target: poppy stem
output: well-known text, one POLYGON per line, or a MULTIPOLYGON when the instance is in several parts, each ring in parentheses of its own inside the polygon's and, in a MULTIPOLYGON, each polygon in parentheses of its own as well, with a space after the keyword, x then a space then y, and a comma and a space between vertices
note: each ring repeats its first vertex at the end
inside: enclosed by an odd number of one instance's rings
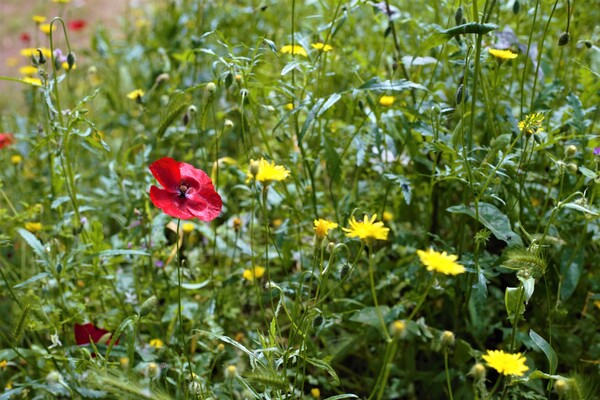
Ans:
POLYGON ((177 257, 178 286, 178 316, 180 328, 180 334, 182 350, 186 357, 188 365, 190 376, 190 381, 194 381, 194 374, 192 370, 192 366, 189 352, 187 351, 182 316, 182 307, 181 296, 182 278, 181 274, 182 262, 180 250, 179 237, 181 220, 182 219, 178 218, 176 233, 177 233, 176 245, 177 257))

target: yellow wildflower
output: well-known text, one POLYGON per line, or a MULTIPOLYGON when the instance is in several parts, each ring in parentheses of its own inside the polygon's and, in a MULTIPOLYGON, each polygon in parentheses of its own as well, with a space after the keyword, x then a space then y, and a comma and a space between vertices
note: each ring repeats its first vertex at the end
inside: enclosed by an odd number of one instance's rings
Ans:
POLYGON ((10 158, 10 160, 13 165, 17 165, 21 163, 22 161, 22 156, 20 155, 12 155, 10 158))
POLYGON ((493 56, 500 59, 505 60, 513 59, 517 58, 518 54, 513 52, 509 50, 502 50, 498 49, 488 48, 488 52, 493 56))
POLYGON ((488 350, 486 355, 482 357, 488 364, 489 366, 493 368, 501 374, 506 375, 511 375, 522 376, 529 368, 525 365, 526 359, 519 353, 513 354, 505 352, 501 350, 488 350))
POLYGON ((195 226, 193 223, 187 222, 183 224, 183 231, 188 234, 194 231, 195 227, 195 226))
POLYGON ((292 111, 294 108, 294 104, 292 103, 287 103, 285 106, 285 107, 288 111, 292 111))
POLYGON ((542 124, 544 119, 544 115, 540 113, 534 113, 526 115, 525 119, 518 123, 518 127, 521 132, 527 135, 531 135, 535 133, 543 130, 542 124))
POLYGON ((229 365, 225 370, 225 377, 229 379, 230 379, 234 378, 237 373, 237 369, 235 365, 229 365))
POLYGON ((324 52, 328 52, 332 50, 333 48, 331 45, 322 43, 323 42, 312 43, 311 45, 314 49, 319 50, 324 52))
POLYGON ((127 98, 138 101, 145 95, 144 91, 140 89, 136 89, 127 94, 127 98))
POLYGON ((382 216, 382 220, 385 222, 390 222, 393 220, 394 216, 394 214, 393 213, 388 211, 384 211, 382 216))
POLYGON ((428 251, 418 250, 416 251, 421 261, 427 268, 427 270, 442 273, 446 275, 457 275, 465 272, 465 267, 455 261, 459 258, 455 255, 450 255, 445 252, 439 253, 430 248, 428 251))
POLYGON ((260 266, 256 266, 251 269, 245 269, 243 272, 243 278, 251 282, 253 282, 255 278, 256 279, 260 279, 264 274, 266 270, 264 267, 260 266))
POLYGON ((379 99, 379 104, 385 107, 387 107, 391 106, 395 102, 395 98, 394 96, 384 95, 379 99))
POLYGON ((58 3, 66 4, 70 2, 70 0, 52 0, 53 2, 58 3))
POLYGON ((33 22, 37 23, 35 24, 40 24, 46 21, 46 17, 45 16, 37 15, 33 15, 32 18, 33 22))
POLYGON ((290 175, 290 171, 283 167, 284 166, 277 165, 273 162, 270 163, 263 158, 262 158, 257 162, 251 159, 250 167, 248 173, 249 180, 253 178, 257 181, 267 184, 273 181, 281 181, 285 179, 290 175))
POLYGON ((119 360, 119 362, 122 368, 127 368, 129 364, 129 358, 127 357, 120 357, 119 360))
POLYGON ((322 219, 317 219, 319 220, 314 220, 314 226, 315 234, 318 239, 323 239, 328 234, 329 230, 334 229, 338 227, 338 224, 334 222, 328 220, 322 219))
POLYGON ((1 360, 0 363, 0 369, 5 370, 7 368, 8 364, 9 363, 5 360, 1 360))
MULTIPOLYGON (((37 57, 39 56, 38 49, 39 48, 25 48, 20 50, 20 54, 23 56, 28 57, 33 57, 31 56, 37 57)), ((46 48, 40 48, 40 49, 42 53, 46 58, 50 58, 51 57, 51 53, 50 49, 46 48)))
POLYGON ((383 222, 375 222, 377 215, 375 214, 370 218, 365 214, 363 221, 357 221, 353 215, 349 221, 350 228, 341 228, 346 232, 346 236, 352 238, 356 237, 364 241, 367 241, 371 239, 386 240, 389 232, 389 228, 384 227, 383 222))
POLYGON ((30 65, 26 66, 23 66, 19 68, 19 73, 22 75, 28 76, 32 76, 36 74, 38 71, 39 70, 35 67, 30 65))
POLYGON ((286 45, 280 48, 281 53, 288 54, 300 55, 308 58, 308 54, 304 48, 300 45, 286 45))
POLYGON ((316 399, 319 399, 321 396, 320 389, 318 388, 312 388, 311 391, 311 396, 316 399))
POLYGON ((33 233, 39 232, 42 228, 42 224, 38 222, 26 222, 25 225, 25 229, 33 233))
POLYGON ((29 84, 33 86, 42 86, 42 82, 41 79, 37 78, 25 77, 22 80, 22 82, 29 84))
POLYGON ((56 25, 46 24, 40 24, 39 27, 40 31, 41 31, 46 34, 50 34, 51 30, 52 32, 56 30, 56 25))
POLYGON ((150 346, 155 348, 156 349, 160 349, 164 347, 164 343, 161 339, 157 338, 156 338, 149 340, 149 344, 150 346))
POLYGON ((68 62, 63 62, 61 65, 64 70, 68 71, 73 70, 77 68, 77 65, 75 64, 73 64, 70 68, 68 62))
POLYGON ((404 321, 400 320, 395 320, 390 326, 390 333, 395 337, 399 338, 403 338, 406 336, 407 332, 406 328, 406 324, 404 321))

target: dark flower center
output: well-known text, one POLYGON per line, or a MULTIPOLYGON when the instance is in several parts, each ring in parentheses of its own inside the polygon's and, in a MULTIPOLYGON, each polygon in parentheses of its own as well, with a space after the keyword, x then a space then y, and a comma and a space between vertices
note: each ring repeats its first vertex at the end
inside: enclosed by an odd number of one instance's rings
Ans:
POLYGON ((182 198, 186 197, 186 193, 190 187, 185 184, 186 183, 182 183, 178 186, 177 190, 179 193, 179 197, 182 198))

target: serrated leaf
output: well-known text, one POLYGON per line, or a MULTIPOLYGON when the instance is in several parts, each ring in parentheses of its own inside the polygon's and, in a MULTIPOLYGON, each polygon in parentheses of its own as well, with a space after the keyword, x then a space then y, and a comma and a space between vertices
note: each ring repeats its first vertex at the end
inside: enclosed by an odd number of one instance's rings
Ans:
POLYGON ((547 358, 549 362, 549 368, 550 374, 555 374, 558 364, 558 360, 557 356, 555 352, 550 345, 550 344, 534 331, 532 329, 528 332, 530 337, 539 348, 543 351, 547 358))
MULTIPOLYGON (((479 222, 492 232, 497 239, 504 241, 510 246, 523 246, 520 236, 512 231, 508 217, 492 204, 481 202, 479 204, 479 222)), ((475 210, 473 205, 459 205, 450 207, 446 210, 452 213, 461 213, 476 218, 475 210)))

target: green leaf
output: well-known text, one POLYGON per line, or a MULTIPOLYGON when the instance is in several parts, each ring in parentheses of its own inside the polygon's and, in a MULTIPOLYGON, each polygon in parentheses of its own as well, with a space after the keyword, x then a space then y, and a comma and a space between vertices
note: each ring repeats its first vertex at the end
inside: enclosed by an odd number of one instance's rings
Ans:
POLYGON ((600 215, 600 214, 597 213, 575 202, 568 202, 570 203, 562 204, 562 207, 572 209, 586 213, 596 216, 600 215))
POLYGON ((566 248, 561 255, 560 271, 562 283, 560 290, 560 298, 563 302, 567 300, 571 297, 579 283, 583 271, 584 257, 584 252, 573 248, 566 248))
MULTIPOLYGON (((492 232, 496 238, 505 242, 510 246, 517 246, 522 247, 523 243, 519 235, 512 231, 508 217, 492 204, 481 202, 479 204, 479 222, 492 232)), ((452 213, 459 213, 468 215, 473 218, 476 218, 475 209, 473 205, 457 205, 449 208, 446 210, 452 213)))
POLYGON ((429 50, 445 43, 454 37, 463 34, 485 34, 490 32, 493 30, 498 29, 498 25, 490 24, 484 24, 472 22, 470 23, 464 24, 442 31, 435 32, 420 45, 415 56, 420 55, 429 50))
POLYGON ((356 89, 360 90, 383 91, 402 91, 410 89, 416 89, 427 90, 425 86, 403 79, 392 81, 389 80, 382 82, 376 77, 374 77, 356 89))
POLYGON ((111 336, 111 338, 106 351, 106 358, 108 359, 114 345, 121 335, 122 333, 128 325, 132 322, 134 317, 130 316, 123 320, 115 332, 111 336))
POLYGON ((17 228, 18 233, 33 250, 35 253, 45 261, 45 265, 48 266, 50 265, 50 261, 48 255, 40 241, 30 232, 22 228, 17 228))
POLYGON ((156 137, 162 138, 167 129, 191 103, 189 95, 186 93, 179 93, 174 95, 161 119, 159 126, 156 132, 156 137))
MULTIPOLYGON (((374 327, 374 328, 379 329, 381 328, 381 324, 378 316, 376 307, 366 307, 354 313, 350 319, 352 321, 357 322, 374 327)), ((381 313, 385 316, 389 313, 390 309, 388 306, 379 306, 381 313)))
POLYGON ((519 281, 522 283, 524 291, 524 295, 525 303, 527 304, 533 293, 534 292, 535 280, 533 277, 526 278, 519 276, 518 277, 519 281))
POLYGON ((549 368, 550 374, 555 374, 558 364, 558 359, 556 354, 548 342, 544 340, 541 336, 531 329, 529 333, 530 337, 539 348, 543 351, 547 358, 549 362, 549 368))
POLYGON ((356 395, 352 394, 342 394, 340 395, 333 396, 325 399, 323 400, 337 400, 349 398, 360 398, 356 395))
POLYGON ((210 283, 210 280, 204 280, 206 281, 195 283, 182 283, 181 286, 182 288, 190 290, 197 290, 202 288, 206 286, 210 283))
POLYGON ((515 320, 515 316, 518 314, 517 322, 524 319, 523 315, 525 310, 525 305, 523 301, 524 297, 521 293, 523 289, 519 287, 518 288, 512 287, 507 287, 505 293, 505 306, 511 326, 515 320))
POLYGON ((136 255, 143 256, 150 256, 150 254, 144 251, 139 250, 119 249, 115 249, 111 250, 107 250, 97 253, 97 256, 102 257, 128 256, 132 256, 136 255))
POLYGON ((15 289, 21 288, 26 286, 37 281, 45 278, 49 276, 49 274, 45 272, 41 272, 22 282, 12 287, 15 289))
POLYGON ((325 371, 331 376, 332 380, 330 383, 335 386, 340 385, 340 380, 337 374, 333 368, 327 363, 325 361, 309 357, 306 357, 304 353, 302 351, 297 355, 302 358, 307 362, 315 367, 325 371))

